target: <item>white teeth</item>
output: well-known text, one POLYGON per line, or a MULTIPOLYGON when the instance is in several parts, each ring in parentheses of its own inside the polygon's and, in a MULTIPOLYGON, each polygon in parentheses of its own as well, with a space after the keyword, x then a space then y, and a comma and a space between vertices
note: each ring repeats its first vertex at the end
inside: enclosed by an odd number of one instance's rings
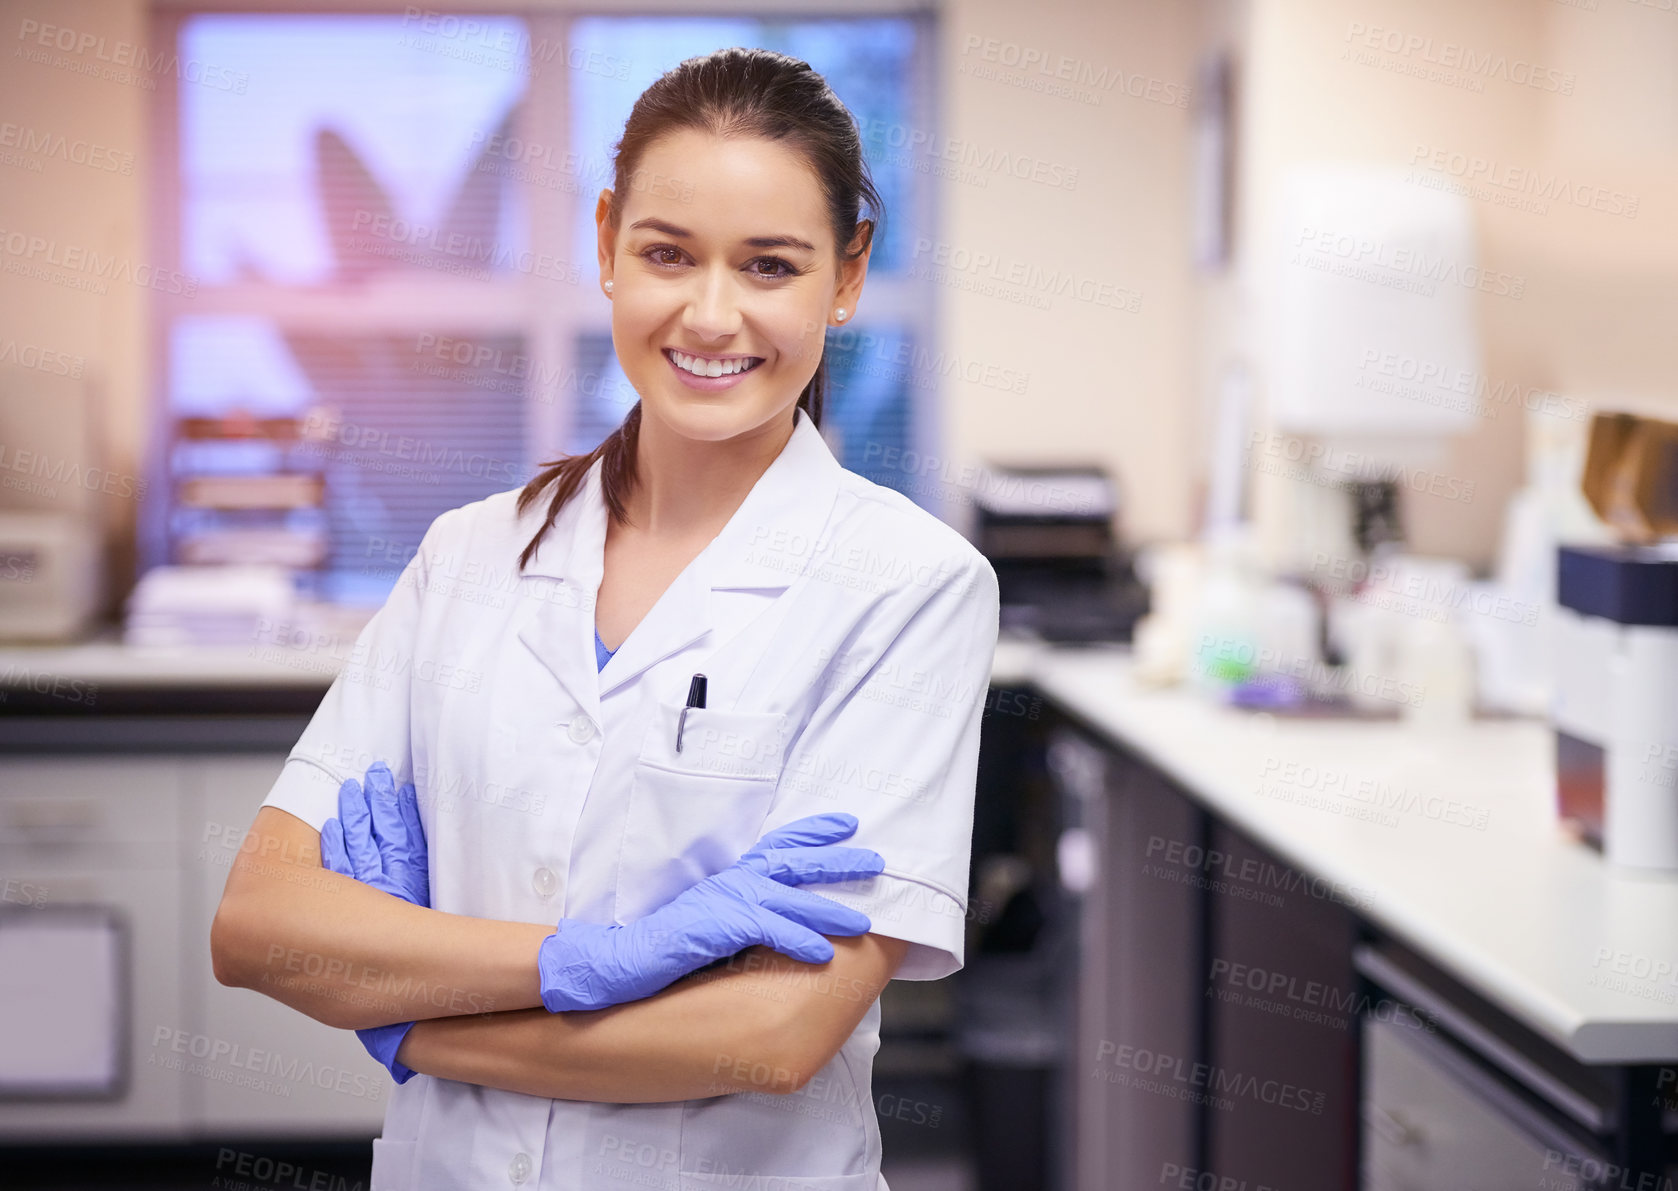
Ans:
POLYGON ((738 358, 728 361, 703 359, 672 350, 669 355, 677 365, 685 370, 700 376, 715 377, 732 374, 747 370, 755 362, 750 358, 738 358))

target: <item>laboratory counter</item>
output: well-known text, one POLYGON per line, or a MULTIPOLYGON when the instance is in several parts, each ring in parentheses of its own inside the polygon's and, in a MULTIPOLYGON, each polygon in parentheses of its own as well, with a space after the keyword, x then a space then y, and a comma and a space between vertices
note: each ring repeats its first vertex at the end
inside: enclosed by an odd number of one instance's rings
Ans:
MULTIPOLYGON (((1056 646, 1006 636, 998 643, 992 685, 1035 689, 1071 716, 1143 757, 1210 810, 1301 871, 1342 891, 1347 901, 1585 1063, 1678 1061, 1678 976, 1673 929, 1678 920, 1678 878, 1613 869, 1598 853, 1566 837, 1555 820, 1552 747, 1548 726, 1532 720, 1481 720, 1456 730, 1429 730, 1389 720, 1298 718, 1219 707, 1186 688, 1148 689, 1136 683, 1126 648, 1114 646, 1056 646)), ((82 750, 287 751, 335 672, 328 656, 267 656, 254 649, 138 650, 107 640, 72 646, 0 648, 0 753, 82 750)))
MULTIPOLYGON (((1228 709, 1191 690, 1144 688, 1123 646, 1057 646, 1006 635, 998 645, 991 687, 1042 698, 1049 735, 1083 742, 1048 759, 1064 769, 1083 754, 1105 769, 1063 823, 1060 879, 1083 900, 1082 996, 1075 1045, 1064 1058, 1087 1136, 1168 1162, 1221 1161, 1286 1186, 1314 1186, 1262 1157, 1290 1122, 1207 1110, 1178 1137, 1158 1095, 1108 1104, 1109 1120, 1088 1118, 1090 1062, 1122 1056, 1131 1042, 1173 1034, 1182 1057, 1246 1054, 1251 1070, 1313 1063, 1332 1138, 1357 1134, 1375 1093, 1343 1086, 1367 1075, 1370 1042, 1352 1028, 1290 1036, 1295 1023, 1268 1019, 1259 1034, 1211 995, 1266 963, 1294 989, 1349 984, 1424 1006, 1447 1034, 1469 1035, 1516 1085, 1541 1087, 1580 1133, 1546 1142, 1549 1153, 1591 1152, 1576 1140, 1657 1164, 1646 1111, 1630 1107, 1638 1089, 1656 1090, 1656 1064, 1678 1062, 1678 978, 1672 974, 1678 879, 1612 870, 1598 853, 1565 837, 1555 821, 1550 732, 1543 722, 1503 719, 1435 729, 1393 720, 1303 718, 1228 709), (1484 1007, 1555 1049, 1549 1057, 1488 1021, 1484 1007), (1232 1141, 1240 1120, 1257 1121, 1251 1154, 1232 1141)), ((212 987, 204 938, 220 886, 250 816, 332 676, 331 658, 241 650, 130 650, 109 639, 72 647, 0 649, 0 855, 9 889, 38 888, 48 900, 124 907, 137 954, 150 957, 138 972, 130 1096, 86 1114, 76 1133, 192 1136, 214 1128, 304 1129, 328 1121, 348 1133, 375 1126, 383 1105, 299 1088, 284 1096, 171 1078, 155 1065, 165 1028, 251 1043, 279 1035, 294 1051, 362 1069, 356 1048, 308 1032, 281 1007, 212 987), (202 1020, 182 1020, 181 1006, 201 1005, 202 1020), (156 801, 142 821, 131 800, 156 801)), ((984 780, 1014 782, 1018 723, 996 721, 984 780)), ((1352 1145, 1300 1133, 1301 1144, 1325 1156, 1321 1185, 1349 1185, 1352 1145)), ((0 1112, 0 1135, 21 1136, 57 1117, 20 1104, 0 1112)), ((1093 1187, 1117 1158, 1087 1144, 1077 1159, 1093 1187)), ((1419 1153, 1419 1129, 1388 1123, 1389 1134, 1419 1153)), ((1136 1160, 1134 1178, 1157 1181, 1161 1167, 1136 1160)))
MULTIPOLYGON (((1599 853, 1566 837, 1556 822, 1551 732, 1544 723, 1520 719, 1476 721, 1457 729, 1429 729, 1396 721, 1301 719, 1220 707, 1185 688, 1149 690, 1136 683, 1128 657, 1118 650, 1044 649, 1007 663, 1055 704, 1150 762, 1211 811, 1299 870, 1327 883, 1361 914, 1383 926, 1585 1063, 1678 1062, 1678 878, 1611 868, 1599 853)), ((1212 868, 1208 874, 1238 880, 1241 874, 1212 868)))

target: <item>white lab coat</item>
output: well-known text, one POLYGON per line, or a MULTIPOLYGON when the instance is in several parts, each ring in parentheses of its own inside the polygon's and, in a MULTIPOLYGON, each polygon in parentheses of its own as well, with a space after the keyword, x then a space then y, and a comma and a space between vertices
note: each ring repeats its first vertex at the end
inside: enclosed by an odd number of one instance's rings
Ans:
MULTIPOLYGON (((842 469, 802 410, 789 441, 718 536, 690 563, 599 672, 592 640, 607 518, 596 463, 521 576, 516 557, 546 516, 546 503, 518 517, 512 490, 439 515, 384 606, 366 627, 265 800, 318 828, 335 813, 338 786, 379 759, 416 785, 429 846, 432 906, 451 913, 546 924, 564 917, 628 924, 735 860, 767 830, 810 814, 843 809, 861 819, 852 843, 881 852, 886 872, 870 880, 814 887, 870 915, 874 932, 911 943, 898 979, 938 979, 961 967, 979 730, 998 629, 998 591, 992 567, 962 536, 899 494, 842 469), (708 707, 688 713, 681 753, 674 746, 677 718, 695 671, 708 675, 708 707)), ((881 1152, 870 1079, 880 1017, 876 1003, 835 1057, 798 1094, 740 1093, 684 1102, 627 1105, 550 1100, 421 1075, 394 1089, 374 1155, 373 1188, 441 1191, 534 1185, 545 1191, 626 1186, 878 1191, 881 1152)), ((467 994, 435 989, 436 1003, 467 994)))

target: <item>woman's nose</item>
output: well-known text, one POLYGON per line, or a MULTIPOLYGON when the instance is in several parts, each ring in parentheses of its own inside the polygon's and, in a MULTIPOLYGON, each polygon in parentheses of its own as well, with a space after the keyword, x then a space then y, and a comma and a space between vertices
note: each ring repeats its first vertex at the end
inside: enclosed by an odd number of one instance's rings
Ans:
POLYGON ((725 270, 711 270, 696 276, 693 291, 689 294, 684 313, 684 328, 699 338, 708 340, 723 339, 736 333, 740 328, 742 319, 738 299, 731 279, 725 270))

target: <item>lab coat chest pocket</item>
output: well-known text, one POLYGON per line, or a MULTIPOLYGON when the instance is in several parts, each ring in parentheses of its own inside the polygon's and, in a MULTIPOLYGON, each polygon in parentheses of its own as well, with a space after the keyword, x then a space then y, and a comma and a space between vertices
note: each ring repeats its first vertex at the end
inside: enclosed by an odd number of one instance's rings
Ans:
POLYGON ((681 721, 681 704, 661 701, 642 741, 633 773, 615 893, 615 918, 621 925, 638 920, 705 878, 732 865, 757 840, 781 772, 789 717, 779 713, 694 708, 681 721), (675 748, 679 720, 681 724, 681 750, 675 748))

